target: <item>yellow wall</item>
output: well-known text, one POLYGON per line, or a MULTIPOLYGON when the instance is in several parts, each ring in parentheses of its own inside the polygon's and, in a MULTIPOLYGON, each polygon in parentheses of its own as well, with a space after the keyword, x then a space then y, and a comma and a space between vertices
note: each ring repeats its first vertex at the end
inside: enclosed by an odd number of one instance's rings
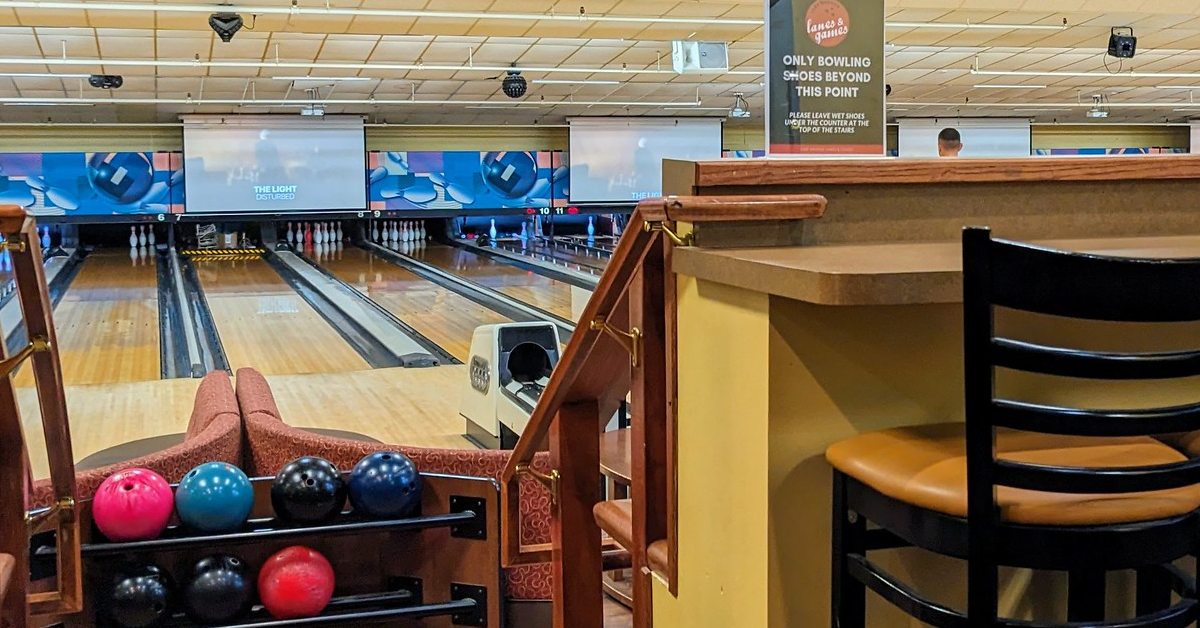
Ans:
POLYGON ((655 626, 698 628, 768 627, 768 425, 761 419, 769 409, 768 379, 763 372, 769 340, 769 301, 765 294, 679 276, 678 293, 679 430, 677 471, 679 516, 678 537, 679 598, 674 598, 660 582, 654 583, 655 626))

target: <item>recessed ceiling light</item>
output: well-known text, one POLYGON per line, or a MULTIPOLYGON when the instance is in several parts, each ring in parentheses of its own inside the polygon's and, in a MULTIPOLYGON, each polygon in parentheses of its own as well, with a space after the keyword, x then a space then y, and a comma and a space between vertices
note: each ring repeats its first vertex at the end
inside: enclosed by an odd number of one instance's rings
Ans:
POLYGON ((531 82, 539 84, 566 84, 570 85, 577 84, 617 85, 619 85, 623 82, 616 80, 576 80, 554 79, 532 79, 531 82))

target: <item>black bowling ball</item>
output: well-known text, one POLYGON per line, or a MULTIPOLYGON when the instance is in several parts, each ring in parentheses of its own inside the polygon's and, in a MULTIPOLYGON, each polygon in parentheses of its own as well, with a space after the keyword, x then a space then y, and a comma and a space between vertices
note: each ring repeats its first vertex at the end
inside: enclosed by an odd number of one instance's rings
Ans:
POLYGON ((343 509, 347 495, 347 488, 341 475, 332 463, 322 458, 305 456, 289 462, 276 474, 271 491, 272 504, 277 517, 289 523, 322 523, 333 519, 343 509))
POLYGON ((172 600, 172 583, 168 573, 157 565, 150 563, 122 565, 114 571, 109 592, 104 602, 105 612, 114 624, 122 628, 147 628, 158 624, 170 615, 172 600))
POLYGON ((236 556, 218 554, 206 557, 197 562, 189 574, 182 591, 184 609, 189 618, 200 624, 218 624, 228 622, 248 613, 253 603, 253 578, 248 574, 245 562, 236 556))

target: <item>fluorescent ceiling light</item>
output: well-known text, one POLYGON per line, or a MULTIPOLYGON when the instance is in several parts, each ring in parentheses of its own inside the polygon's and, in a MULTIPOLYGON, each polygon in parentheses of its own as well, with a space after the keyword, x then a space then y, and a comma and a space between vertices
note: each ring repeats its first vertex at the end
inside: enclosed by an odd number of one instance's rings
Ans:
POLYGON ((1065 30, 1068 26, 1060 24, 1056 25, 1034 24, 981 23, 965 22, 954 23, 950 22, 919 22, 889 21, 885 23, 887 27, 896 28, 935 29, 975 29, 998 30, 1065 30))
MULTIPOLYGON (((1097 107, 1097 103, 1089 100, 1085 102, 1048 102, 1044 103, 1034 102, 1014 103, 996 102, 986 103, 972 102, 968 103, 960 102, 904 102, 895 104, 906 106, 937 107, 952 108, 1010 108, 1014 110, 1021 109, 1052 108, 1069 109, 1089 109, 1097 107)), ((1105 108, 1164 108, 1182 105, 1187 103, 1173 102, 1150 102, 1110 101, 1106 100, 1098 106, 1105 108)))
POLYGON ((978 84, 973 87, 976 89, 1043 89, 1047 87, 1044 85, 1031 85, 1009 84, 978 84))
MULTIPOLYGON (((330 107, 353 105, 434 105, 487 106, 505 105, 504 101, 486 100, 418 99, 326 99, 322 100, 248 99, 166 98, 44 98, 0 97, 0 104, 31 104, 36 103, 128 105, 164 105, 270 107, 300 107, 316 105, 330 107)), ((561 100, 557 101, 537 101, 529 104, 548 107, 557 106, 602 106, 659 108, 663 107, 698 108, 701 102, 603 101, 561 100)))
POLYGON ((614 80, 577 80, 555 79, 532 79, 531 82, 539 84, 592 84, 615 85, 620 85, 622 81, 614 80))
POLYGON ((34 106, 38 107, 49 106, 82 106, 89 107, 94 105, 90 102, 79 102, 75 103, 61 102, 35 101, 22 101, 20 102, 4 102, 4 106, 34 106))
MULTIPOLYGON (((382 9, 324 6, 276 5, 207 4, 124 2, 96 2, 77 0, 0 0, 0 8, 39 10, 106 11, 196 13, 209 14, 216 10, 246 14, 302 16, 325 16, 431 18, 447 20, 477 20, 627 23, 636 24, 712 25, 760 27, 765 22, 758 18, 675 17, 573 13, 522 13, 493 11, 481 12, 464 12, 404 9, 382 9)), ((884 23, 889 28, 929 29, 1048 30, 1064 30, 1068 25, 945 22, 897 21, 884 23)))
POLYGON ((325 6, 241 5, 225 5, 121 2, 87 2, 76 0, 46 1, 40 0, 0 0, 0 8, 25 9, 153 12, 194 13, 211 13, 217 10, 244 14, 306 16, 392 17, 479 20, 637 23, 646 24, 708 24, 755 26, 762 26, 763 19, 743 19, 696 17, 670 17, 568 13, 516 13, 492 11, 486 12, 465 12, 399 9, 375 9, 325 6))
POLYGON ((1098 71, 1035 71, 1017 70, 1013 71, 995 70, 985 70, 972 68, 970 72, 974 75, 987 76, 1012 76, 1085 78, 1104 79, 1119 78, 1123 79, 1134 78, 1163 78, 1200 79, 1200 73, 1192 72, 1146 72, 1130 71, 1113 73, 1098 71))
POLYGON ((273 76, 271 80, 283 80, 296 82, 315 81, 362 81, 383 80, 370 77, 351 76, 273 76))
MULTIPOLYGON (((431 70, 492 73, 513 71, 543 73, 583 73, 637 75, 644 74, 678 76, 674 69, 629 69, 622 67, 591 67, 500 65, 407 63, 317 62, 261 61, 178 59, 125 59, 46 57, 38 58, 0 57, 0 65, 99 66, 142 67, 249 68, 267 69, 346 70, 431 70)), ((713 72, 718 74, 762 76, 763 70, 726 70, 713 72)))
POLYGON ((80 73, 44 73, 34 72, 30 73, 16 72, 11 73, 7 72, 0 72, 0 77, 15 78, 53 78, 57 79, 74 78, 84 79, 90 77, 90 74, 80 73))
POLYGON ((1154 89, 1173 90, 1196 90, 1200 89, 1200 86, 1176 86, 1167 85, 1163 86, 1155 86, 1154 89))

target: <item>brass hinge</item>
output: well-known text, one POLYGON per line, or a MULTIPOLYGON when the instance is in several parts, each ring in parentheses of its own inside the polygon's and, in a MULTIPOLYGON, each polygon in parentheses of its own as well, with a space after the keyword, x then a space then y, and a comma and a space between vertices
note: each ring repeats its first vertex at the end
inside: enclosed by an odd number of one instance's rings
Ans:
POLYGON ((602 331, 618 341, 631 355, 631 363, 634 368, 638 368, 640 361, 642 332, 638 327, 634 327, 628 332, 615 328, 603 318, 599 318, 590 322, 589 328, 594 331, 602 331))
POLYGON ((8 236, 2 241, 0 241, 0 250, 15 250, 19 252, 25 252, 26 248, 26 240, 19 235, 8 236))
POLYGON ((694 242, 694 235, 690 233, 681 236, 665 223, 661 221, 647 221, 642 224, 645 232, 654 232, 656 231, 664 233, 676 246, 691 246, 694 242))
POLYGON ((518 475, 522 474, 531 476, 541 484, 549 491, 552 505, 557 505, 559 497, 559 485, 560 475, 557 469, 551 470, 549 474, 544 474, 536 470, 528 463, 521 463, 516 466, 515 471, 518 475))
POLYGON ((4 377, 10 375, 22 363, 36 352, 47 351, 51 348, 49 341, 45 336, 37 336, 17 353, 6 359, 0 361, 0 377, 4 377))
POLYGON ((69 496, 60 498, 46 510, 35 513, 26 513, 26 523, 29 535, 42 532, 45 528, 46 523, 52 519, 56 519, 67 524, 74 520, 75 500, 69 496))

